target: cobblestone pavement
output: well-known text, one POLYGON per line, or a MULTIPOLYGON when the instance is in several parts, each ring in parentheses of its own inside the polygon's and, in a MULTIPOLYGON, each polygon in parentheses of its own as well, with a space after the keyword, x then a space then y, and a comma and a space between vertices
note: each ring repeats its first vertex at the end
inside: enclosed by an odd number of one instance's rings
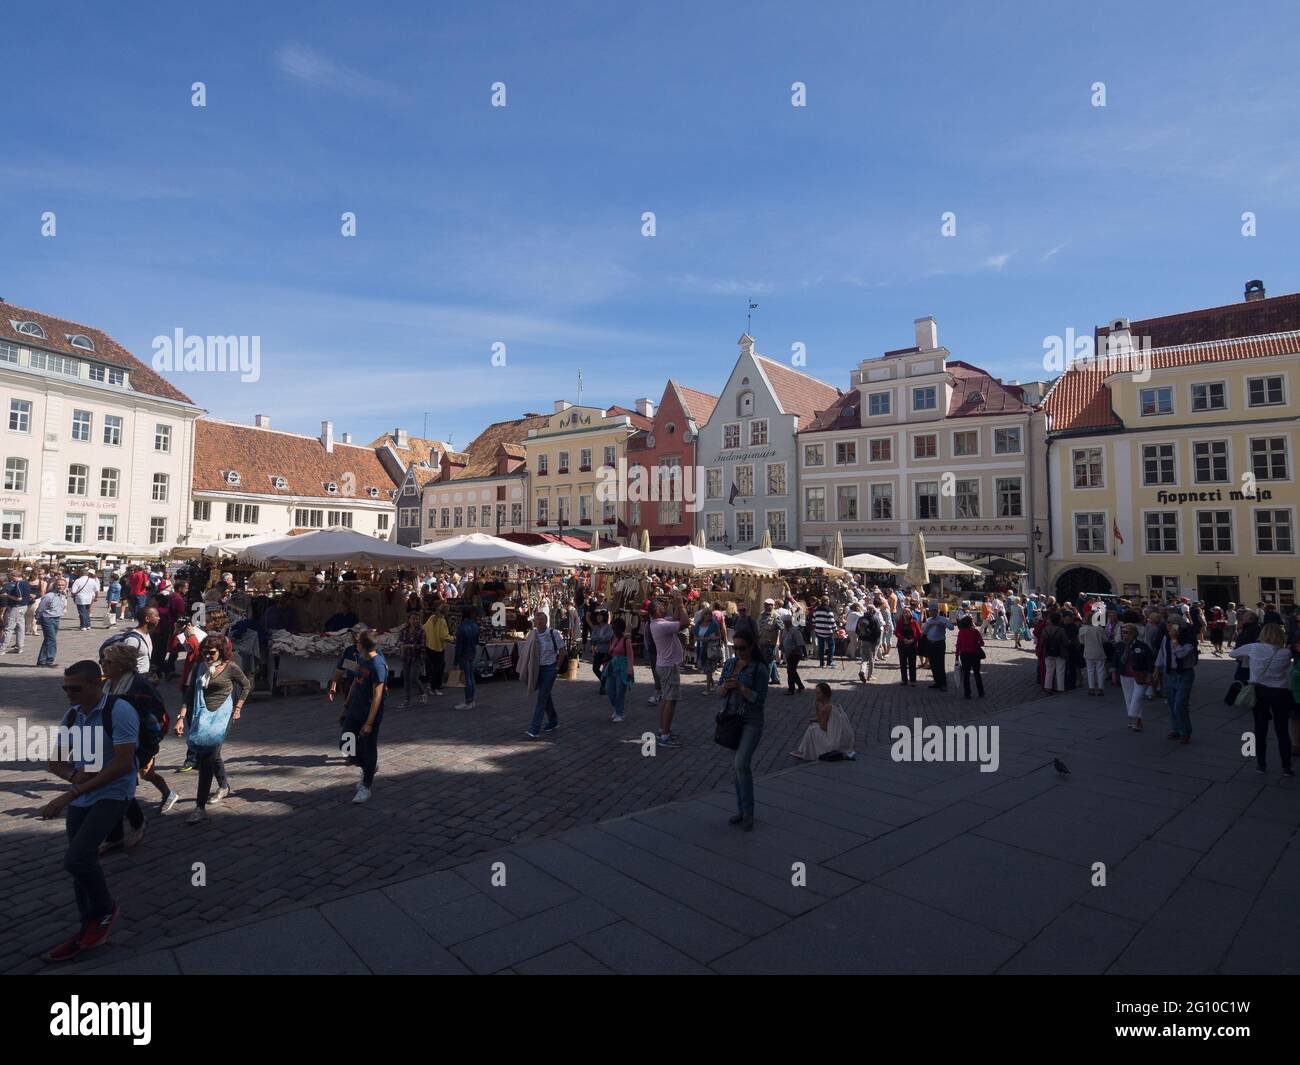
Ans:
MULTIPOLYGON (((358 888, 461 864, 474 854, 684 799, 730 783, 729 756, 710 739, 717 698, 704 693, 701 677, 687 673, 674 727, 686 745, 644 758, 639 737, 657 725, 657 707, 647 706, 649 673, 640 667, 623 725, 613 723, 586 662, 577 681, 558 681, 555 694, 561 728, 534 743, 523 738, 532 707, 518 681, 499 680, 479 686, 476 710, 455 712, 459 689, 403 710, 400 690, 390 698, 382 730, 379 772, 370 804, 351 805, 358 772, 342 765, 335 747, 337 709, 320 697, 251 700, 223 750, 233 793, 201 826, 187 827, 197 775, 176 773, 185 749, 174 736, 165 742, 157 765, 183 798, 171 814, 159 818, 154 787, 140 785, 150 813, 147 837, 134 851, 104 858, 109 885, 123 909, 112 940, 133 952, 215 922, 238 921, 356 892, 358 888), (200 894, 189 889, 195 861, 206 866, 207 886, 200 894)), ((37 956, 76 922, 71 886, 61 866, 63 823, 41 821, 35 813, 62 785, 39 765, 0 764, 0 903, 8 926, 0 935, 0 973, 43 969, 37 956)), ((857 682, 855 664, 801 670, 806 684, 827 680, 853 721, 863 751, 887 741, 891 726, 921 716, 928 724, 963 720, 1038 699, 1033 653, 990 640, 985 670, 988 699, 965 701, 959 691, 901 686, 896 661, 882 665, 870 685, 857 682)), ((61 671, 34 667, 38 641, 29 638, 24 654, 0 656, 0 725, 55 722, 62 712, 61 671)), ((761 775, 796 764, 788 755, 809 718, 812 695, 789 697, 774 685, 754 770, 761 775)), ((68 630, 65 623, 58 656, 61 666, 94 653, 106 632, 68 630)), ((174 711, 177 688, 163 689, 174 711)))

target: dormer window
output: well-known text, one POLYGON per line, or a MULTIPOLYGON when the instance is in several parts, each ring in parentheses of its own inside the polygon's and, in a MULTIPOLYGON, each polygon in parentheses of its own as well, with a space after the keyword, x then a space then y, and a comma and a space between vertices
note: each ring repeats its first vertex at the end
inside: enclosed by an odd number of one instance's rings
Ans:
POLYGON ((14 329, 19 333, 41 339, 46 339, 46 335, 40 325, 34 322, 28 321, 22 322, 10 322, 14 329))
POLYGON ((286 478, 281 475, 274 475, 270 478, 272 487, 278 490, 282 490, 288 487, 286 478))
POLYGON ((378 498, 380 493, 378 488, 373 486, 368 488, 368 495, 372 498, 378 498))
POLYGON ((329 482, 324 485, 327 494, 333 495, 338 493, 338 487, 336 482, 329 482))
POLYGON ((228 485, 233 486, 239 486, 241 483, 241 474, 237 471, 231 470, 225 472, 225 480, 228 485))
POLYGON ((95 348, 93 341, 88 337, 82 334, 74 334, 67 337, 69 344, 74 347, 85 351, 94 352, 95 348))

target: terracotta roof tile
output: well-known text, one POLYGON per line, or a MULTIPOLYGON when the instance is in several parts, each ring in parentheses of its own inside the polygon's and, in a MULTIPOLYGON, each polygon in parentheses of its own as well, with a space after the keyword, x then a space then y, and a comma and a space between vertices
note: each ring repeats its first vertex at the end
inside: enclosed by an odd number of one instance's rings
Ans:
POLYGON ((1123 425, 1113 411, 1111 391, 1105 378, 1117 373, 1275 356, 1300 352, 1300 329, 1280 334, 1175 346, 1134 355, 1112 356, 1075 364, 1057 379, 1044 398, 1049 431, 1063 432, 1097 428, 1117 428, 1123 425))
POLYGON ((102 330, 33 310, 0 302, 0 338, 24 346, 54 351, 88 361, 98 361, 125 369, 129 375, 130 388, 138 392, 190 404, 192 400, 160 375, 148 364, 137 358, 110 336, 102 330), (35 322, 45 334, 45 340, 16 331, 10 321, 35 322), (84 334, 94 344, 95 352, 89 352, 69 344, 68 335, 84 334))
MULTIPOLYGON (((1151 348, 1162 348, 1213 341, 1274 334, 1300 330, 1300 293, 1261 299, 1129 322, 1133 338, 1148 337, 1151 348)), ((1110 334, 1109 326, 1097 327, 1096 335, 1101 338, 1110 334)))
POLYGON ((784 412, 797 416, 796 430, 801 430, 810 425, 817 414, 840 403, 844 396, 839 389, 765 357, 755 356, 756 361, 766 375, 784 412))
POLYGON ((379 460, 375 448, 335 442, 333 453, 327 453, 318 438, 203 418, 196 420, 194 476, 194 491, 252 493, 276 497, 305 497, 332 499, 324 486, 331 481, 342 489, 352 478, 358 497, 370 498, 369 488, 377 488, 380 500, 389 500, 396 483, 379 460), (224 477, 227 470, 240 474, 240 485, 230 485, 224 477), (272 480, 277 475, 288 481, 284 489, 274 488, 272 480))
POLYGON ((648 431, 653 426, 653 420, 642 415, 635 410, 617 405, 613 405, 605 410, 605 416, 618 415, 626 415, 630 417, 631 423, 634 428, 648 431))
POLYGON ((507 445, 512 457, 525 457, 525 445, 529 429, 546 426, 548 416, 533 414, 493 423, 486 428, 471 442, 463 453, 468 464, 460 470, 453 470, 453 480, 459 480, 495 476, 497 467, 496 451, 499 444, 507 445))
POLYGON ((451 445, 445 441, 407 436, 408 447, 402 448, 397 447, 397 439, 395 433, 385 433, 368 445, 372 448, 380 448, 386 445, 398 458, 404 470, 415 464, 415 478, 420 487, 439 476, 441 453, 451 450, 451 445), (429 466, 423 467, 419 466, 419 462, 427 462, 429 466))
POLYGON ((681 402, 688 414, 699 427, 707 423, 719 401, 719 397, 684 386, 675 381, 669 382, 676 388, 681 402))
POLYGON ((945 367, 953 378, 953 389, 947 417, 960 417, 1027 412, 1033 408, 1025 402, 1023 390, 1018 386, 1005 384, 989 375, 985 370, 960 360, 948 359, 945 367))

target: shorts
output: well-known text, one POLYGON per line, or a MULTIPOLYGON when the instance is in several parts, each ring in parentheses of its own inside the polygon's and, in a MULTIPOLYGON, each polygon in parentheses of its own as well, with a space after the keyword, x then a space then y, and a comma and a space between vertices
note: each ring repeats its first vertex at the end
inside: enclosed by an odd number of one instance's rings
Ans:
POLYGON ((675 700, 679 697, 680 680, 679 667, 675 664, 666 666, 655 666, 654 671, 655 677, 659 684, 661 700, 675 700))

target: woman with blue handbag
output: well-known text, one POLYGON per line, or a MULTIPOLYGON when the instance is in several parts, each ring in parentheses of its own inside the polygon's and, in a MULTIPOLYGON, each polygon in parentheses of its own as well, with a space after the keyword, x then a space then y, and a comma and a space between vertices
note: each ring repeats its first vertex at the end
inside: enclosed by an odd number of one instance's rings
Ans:
POLYGON ((231 794, 220 750, 232 719, 238 720, 252 685, 242 670, 233 660, 232 646, 224 636, 213 635, 206 637, 200 646, 201 663, 195 671, 178 713, 175 730, 178 737, 186 733, 186 719, 192 715, 189 743, 197 755, 198 783, 195 809, 186 823, 192 825, 203 822, 208 802, 217 803, 231 794), (209 795, 214 776, 218 785, 217 792, 209 795))
POLYGON ((728 822, 740 826, 746 831, 752 831, 754 822, 754 794, 752 760, 763 731, 765 701, 769 683, 769 672, 766 664, 758 661, 750 638, 742 632, 735 635, 733 644, 735 655, 723 667, 718 688, 724 701, 723 711, 719 714, 717 740, 725 746, 733 746, 730 740, 735 739, 734 772, 738 811, 728 822))

